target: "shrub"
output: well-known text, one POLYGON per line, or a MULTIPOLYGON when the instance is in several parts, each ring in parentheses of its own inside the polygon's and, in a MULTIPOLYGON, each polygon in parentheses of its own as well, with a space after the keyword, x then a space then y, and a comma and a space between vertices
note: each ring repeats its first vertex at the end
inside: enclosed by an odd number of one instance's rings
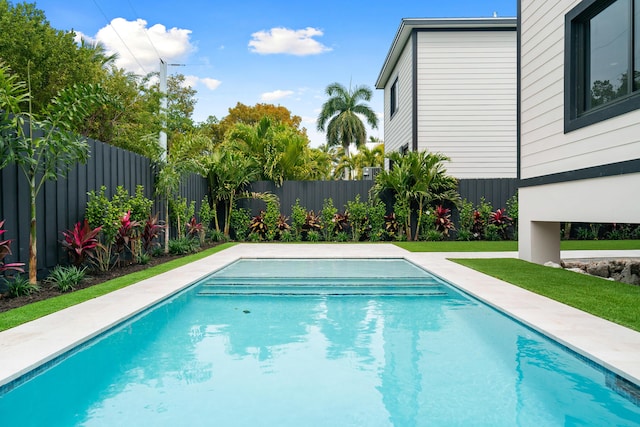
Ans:
MULTIPOLYGON (((128 208, 131 212, 131 216, 132 220, 142 223, 151 215, 153 204, 153 200, 149 199, 144 196, 144 186, 137 184, 134 197, 129 198, 128 203, 128 208)), ((120 213, 123 213, 127 210, 125 210, 120 213)))
POLYGON ((467 241, 473 239, 474 217, 474 210, 473 203, 465 199, 461 201, 459 212, 459 219, 457 231, 457 240, 467 241))
POLYGON ((7 295, 10 297, 14 297, 25 296, 33 294, 39 291, 40 287, 36 284, 30 284, 28 277, 24 277, 19 274, 10 280, 4 279, 7 286, 7 295))
POLYGON ((346 211, 345 213, 335 213, 332 220, 334 233, 345 233, 345 235, 349 225, 349 215, 346 211))
POLYGON ((231 213, 229 224, 234 234, 236 240, 240 241, 244 240, 247 236, 249 231, 249 226, 251 218, 249 209, 234 207, 231 213))
POLYGON ((508 238, 508 229, 512 222, 512 218, 508 217, 503 209, 498 209, 490 214, 489 223, 496 227, 501 238, 505 240, 508 238))
POLYGON ((144 226, 141 238, 144 251, 147 253, 153 252, 155 248, 160 246, 160 243, 158 241, 160 233, 167 227, 159 224, 158 214, 153 216, 149 215, 146 220, 144 226))
POLYGON ((292 242, 296 241, 295 237, 291 231, 288 230, 281 233, 280 240, 283 242, 292 242))
POLYGON ((496 225, 492 224, 488 224, 485 229, 485 239, 489 241, 497 241, 501 240, 501 234, 499 229, 496 225))
POLYGON ((319 232, 322 228, 321 221, 318 215, 315 214, 313 210, 306 213, 303 228, 303 230, 307 232, 314 231, 319 232))
POLYGON ((204 237, 204 232, 202 224, 197 222, 196 218, 192 217, 190 221, 186 225, 186 237, 193 239, 198 239, 200 243, 203 243, 204 237))
POLYGON ((88 193, 89 198, 86 209, 85 216, 89 223, 89 226, 93 229, 101 226, 102 236, 102 242, 109 248, 114 241, 118 228, 119 218, 121 214, 109 199, 105 196, 106 186, 101 186, 99 194, 94 191, 88 193))
POLYGON ((305 208, 300 205, 299 199, 296 199, 296 203, 292 207, 292 213, 291 217, 292 225, 292 231, 295 237, 300 237, 302 234, 307 212, 305 208))
POLYGON ((73 229, 62 232, 64 239, 61 243, 68 255, 72 264, 77 267, 81 266, 89 258, 94 258, 96 247, 100 244, 98 236, 103 227, 91 228, 86 218, 83 223, 80 222, 76 223, 73 229))
MULTIPOLYGON (((280 212, 279 203, 276 199, 270 200, 272 199, 266 201, 266 212, 261 212, 262 217, 265 229, 263 234, 263 238, 270 240, 274 240, 279 237, 280 232, 281 230, 277 227, 282 224, 281 221, 283 217, 280 212)), ((285 222, 286 225, 286 219, 285 222)))
POLYGON ((368 207, 369 233, 369 240, 374 241, 379 241, 384 234, 385 230, 385 220, 386 206, 381 200, 377 199, 375 200, 370 200, 368 207))
POLYGON ((320 234, 318 231, 312 230, 307 233, 307 240, 310 242, 318 242, 320 239, 320 234))
POLYGON ((140 223, 131 220, 131 214, 128 210, 120 219, 120 226, 116 234, 115 241, 115 249, 118 257, 124 254, 127 249, 132 254, 137 254, 136 249, 136 244, 140 238, 140 223))
POLYGON ((323 206, 321 211, 320 216, 322 227, 323 238, 327 241, 331 240, 335 232, 335 225, 333 221, 334 217, 337 213, 337 209, 334 205, 332 198, 328 198, 323 201, 323 206))
MULTIPOLYGON (((0 274, 10 270, 19 272, 24 273, 23 267, 25 263, 5 263, 4 258, 12 253, 10 248, 11 244, 11 240, 0 241, 0 274)), ((3 219, 0 223, 0 236, 1 236, 7 231, 2 228, 5 222, 3 219)))
POLYGON ((399 225, 398 221, 394 212, 384 216, 384 231, 389 237, 393 239, 398 236, 399 229, 399 225))
POLYGON ((267 232, 267 228, 264 217, 265 213, 266 212, 262 211, 257 215, 252 217, 249 225, 250 235, 250 239, 254 235, 258 236, 258 240, 262 240, 266 238, 267 232))
POLYGON ((250 232, 248 236, 248 241, 253 242, 258 242, 262 240, 263 240, 263 238, 260 234, 252 232, 250 232))
POLYGON ((360 196, 358 193, 354 201, 347 202, 347 211, 349 216, 351 227, 352 240, 357 241, 366 236, 369 230, 368 217, 368 211, 367 204, 360 201, 360 196))
POLYGON ((349 239, 349 235, 345 232, 338 232, 336 235, 336 241, 339 242, 347 242, 349 239))
POLYGON ((201 202, 200 208, 198 212, 198 216, 200 219, 203 229, 205 235, 210 228, 214 217, 213 209, 212 209, 208 199, 208 196, 204 196, 201 202))
POLYGON ((196 240, 186 237, 180 237, 182 238, 173 239, 169 241, 169 253, 175 255, 183 255, 191 253, 197 252, 199 248, 199 244, 196 240))
POLYGON ((433 213, 434 216, 435 230, 441 234, 442 238, 448 238, 450 230, 455 230, 455 228, 450 215, 451 210, 440 205, 437 205, 433 213))
POLYGON ((169 203, 170 219, 176 226, 177 233, 178 237, 185 237, 186 224, 195 214, 195 201, 188 203, 186 198, 178 197, 176 199, 170 198, 169 203))
POLYGON ((53 269, 44 281, 56 287, 61 292, 68 292, 74 290, 77 285, 84 279, 86 269, 75 266, 67 266, 67 267, 58 265, 53 269))
POLYGON ((291 228, 287 222, 289 218, 281 214, 280 214, 277 220, 275 228, 276 228, 275 238, 280 239, 281 241, 283 233, 288 232, 290 235, 290 230, 291 228))
POLYGON ((211 240, 215 242, 224 242, 227 240, 223 232, 223 231, 214 229, 209 231, 208 235, 211 240))

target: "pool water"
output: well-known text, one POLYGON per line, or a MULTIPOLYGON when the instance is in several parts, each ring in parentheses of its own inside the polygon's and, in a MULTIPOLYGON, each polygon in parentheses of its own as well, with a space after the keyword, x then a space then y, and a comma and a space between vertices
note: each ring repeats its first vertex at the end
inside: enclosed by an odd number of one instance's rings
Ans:
POLYGON ((176 296, 85 345, 35 375, 4 387, 0 394, 0 426, 117 426, 134 425, 167 426, 438 426, 460 425, 489 426, 543 426, 566 425, 627 426, 640 425, 636 387, 464 294, 420 268, 403 260, 264 260, 241 260, 220 270, 176 296))

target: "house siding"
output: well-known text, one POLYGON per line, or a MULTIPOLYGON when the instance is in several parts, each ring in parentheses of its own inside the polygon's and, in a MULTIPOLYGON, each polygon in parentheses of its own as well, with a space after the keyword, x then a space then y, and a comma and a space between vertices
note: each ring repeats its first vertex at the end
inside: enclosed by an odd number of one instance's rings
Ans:
POLYGON ((447 166, 448 172, 459 178, 512 178, 517 176, 516 113, 516 86, 517 78, 516 31, 420 31, 418 35, 418 149, 444 153, 452 160, 447 166))
POLYGON ((521 7, 521 132, 520 138, 521 162, 520 178, 524 179, 565 172, 640 158, 640 111, 634 111, 564 134, 564 62, 565 14, 581 2, 577 0, 522 0, 521 7))
POLYGON ((412 80, 413 76, 412 67, 412 45, 411 38, 409 38, 395 67, 384 89, 385 102, 384 111, 384 130, 385 152, 398 151, 403 145, 408 144, 411 149, 412 143, 412 134, 413 86, 412 80), (392 118, 390 114, 390 94, 391 88, 397 77, 398 81, 398 108, 392 118))

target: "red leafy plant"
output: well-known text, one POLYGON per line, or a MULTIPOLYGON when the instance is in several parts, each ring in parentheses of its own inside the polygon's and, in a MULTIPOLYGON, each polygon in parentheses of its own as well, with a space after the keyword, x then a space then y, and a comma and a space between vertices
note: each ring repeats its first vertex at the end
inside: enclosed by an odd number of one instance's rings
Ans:
POLYGON ((489 218, 489 222, 497 227, 503 239, 507 239, 508 227, 513 223, 513 219, 506 215, 506 211, 502 209, 497 209, 496 211, 491 213, 489 218))
MULTIPOLYGON (((12 253, 10 248, 11 240, 0 240, 0 274, 9 270, 13 270, 22 273, 24 273, 23 267, 25 263, 6 263, 3 261, 6 256, 12 253)), ((1 236, 7 231, 2 228, 5 222, 3 219, 0 223, 0 236, 1 236)))
POLYGON ((335 233, 344 232, 348 226, 349 215, 346 211, 344 214, 339 213, 335 213, 332 219, 333 227, 334 225, 334 229, 335 233))
POLYGON ((158 214, 151 216, 150 214, 145 222, 142 234, 142 241, 143 247, 146 253, 148 253, 154 249, 160 246, 160 244, 157 240, 161 232, 165 230, 165 226, 159 224, 158 214))
POLYGON ((485 222, 483 218, 481 213, 476 209, 473 213, 473 219, 472 232, 475 239, 482 239, 484 235, 485 222))
POLYGON ((139 233, 140 222, 131 220, 131 212, 127 211, 120 219, 120 227, 117 232, 115 239, 116 248, 115 249, 118 255, 119 255, 125 251, 125 249, 129 249, 132 253, 136 250, 131 246, 140 238, 139 233))
POLYGON ((259 235, 261 239, 265 239, 267 231, 267 226, 265 222, 265 212, 262 210, 259 214, 251 218, 249 226, 250 232, 254 234, 259 235))
POLYGON ((67 252, 72 264, 77 267, 81 266, 85 262, 87 258, 94 258, 96 247, 100 244, 98 236, 102 228, 101 226, 94 229, 90 227, 87 219, 82 222, 76 223, 73 229, 67 230, 62 232, 64 239, 61 243, 64 248, 67 252))
POLYGON ((449 237, 449 231, 456 229, 453 222, 451 219, 451 210, 440 205, 437 205, 434 212, 435 220, 434 218, 436 230, 440 232, 445 237, 449 237))
POLYGON ((192 217, 190 221, 186 224, 186 228, 187 236, 191 238, 195 238, 201 236, 203 232, 203 228, 202 223, 198 223, 195 217, 192 217))

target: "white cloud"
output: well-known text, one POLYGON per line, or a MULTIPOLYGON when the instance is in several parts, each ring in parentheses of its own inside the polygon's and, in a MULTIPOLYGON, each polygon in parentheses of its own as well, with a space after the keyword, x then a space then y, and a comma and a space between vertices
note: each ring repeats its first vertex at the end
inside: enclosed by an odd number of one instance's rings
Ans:
POLYGON ((294 92, 289 90, 276 90, 272 92, 263 93, 261 96, 261 100, 264 101, 273 101, 281 99, 289 96, 293 94, 294 94, 294 92))
POLYGON ((163 24, 156 24, 147 29, 147 21, 140 19, 129 21, 123 18, 114 18, 109 25, 100 29, 96 35, 89 39, 102 43, 105 47, 108 54, 117 53, 118 57, 116 61, 117 66, 139 74, 144 74, 159 70, 159 57, 169 63, 179 61, 196 50, 190 41, 191 30, 175 28, 167 29, 163 24))
POLYGON ((186 75, 184 83, 186 87, 187 86, 194 88, 200 83, 210 90, 215 90, 221 83, 221 81, 211 78, 206 77, 202 78, 194 75, 186 75))
POLYGON ((322 31, 311 27, 299 30, 295 30, 279 27, 266 31, 260 31, 252 34, 252 39, 249 43, 250 50, 255 53, 264 54, 288 54, 301 56, 321 54, 332 49, 314 39, 313 37, 324 35, 322 31))

